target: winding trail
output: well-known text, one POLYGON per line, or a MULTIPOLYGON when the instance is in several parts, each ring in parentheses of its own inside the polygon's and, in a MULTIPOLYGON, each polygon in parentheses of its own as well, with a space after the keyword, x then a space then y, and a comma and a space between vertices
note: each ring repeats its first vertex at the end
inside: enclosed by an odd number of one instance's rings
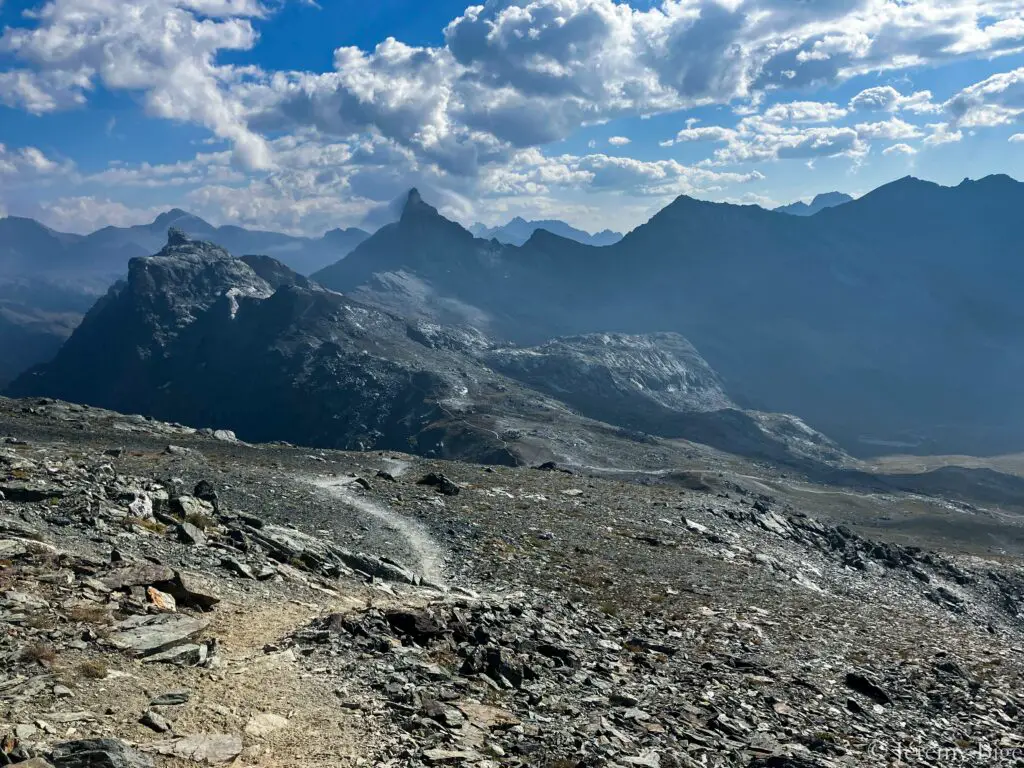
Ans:
MULTIPOLYGON (((444 551, 423 525, 379 502, 362 496, 353 489, 349 479, 315 477, 310 480, 352 510, 378 521, 401 537, 416 561, 405 564, 427 581, 438 586, 445 586, 444 565, 444 551)), ((409 468, 408 462, 397 460, 388 460, 389 470, 397 478, 409 468)))

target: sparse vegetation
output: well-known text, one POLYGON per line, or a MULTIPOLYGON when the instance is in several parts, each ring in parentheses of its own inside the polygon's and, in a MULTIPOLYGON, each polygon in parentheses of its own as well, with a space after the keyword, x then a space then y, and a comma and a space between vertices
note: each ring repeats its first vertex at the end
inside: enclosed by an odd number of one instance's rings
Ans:
POLYGON ((215 521, 208 516, 202 513, 191 513, 185 516, 184 521, 198 528, 203 531, 206 531, 215 526, 215 521))
POLYGON ((72 607, 68 612, 68 619, 73 622, 93 624, 108 624, 111 620, 111 616, 107 609, 97 606, 80 605, 72 607))
POLYGON ((53 646, 45 643, 34 643, 27 646, 22 650, 21 655, 22 660, 32 663, 37 663, 46 666, 52 665, 57 660, 57 653, 53 646))
POLYGON ((133 527, 138 527, 155 534, 161 535, 165 534, 167 530, 167 526, 155 520, 135 517, 127 517, 124 521, 124 527, 130 529, 133 527))
POLYGON ((106 678, 109 673, 109 668, 105 663, 96 659, 83 662, 78 665, 77 670, 79 675, 84 678, 94 680, 101 680, 106 678))

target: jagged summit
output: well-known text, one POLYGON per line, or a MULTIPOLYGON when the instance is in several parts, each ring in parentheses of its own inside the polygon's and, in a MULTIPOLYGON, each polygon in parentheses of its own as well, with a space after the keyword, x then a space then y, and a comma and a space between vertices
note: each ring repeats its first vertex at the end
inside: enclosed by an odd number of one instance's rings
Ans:
POLYGON ((436 217, 440 217, 440 214, 436 208, 425 201, 417 188, 412 188, 407 195, 406 200, 401 213, 400 221, 404 222, 414 218, 427 216, 436 217))
POLYGON ((182 230, 176 227, 172 227, 168 229, 167 247, 175 247, 187 245, 195 242, 191 237, 182 230))

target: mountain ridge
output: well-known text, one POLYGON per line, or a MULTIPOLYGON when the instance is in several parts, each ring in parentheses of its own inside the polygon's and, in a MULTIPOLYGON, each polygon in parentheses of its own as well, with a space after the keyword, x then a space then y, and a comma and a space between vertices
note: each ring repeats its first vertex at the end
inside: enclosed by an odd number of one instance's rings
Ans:
POLYGON ((491 227, 478 223, 467 228, 476 237, 486 240, 494 239, 506 245, 524 245, 538 230, 544 230, 567 239, 590 245, 599 246, 611 245, 622 239, 624 234, 607 229, 594 234, 574 227, 561 220, 527 220, 518 215, 505 224, 491 227))
POLYGON ((868 451, 872 440, 894 439, 945 452, 986 453, 1024 449, 1008 423, 1024 425, 1024 412, 1009 383, 1024 375, 1024 340, 1017 340, 1024 323, 1010 287, 1024 285, 1023 269, 1005 255, 1022 245, 1012 212, 1024 202, 1024 184, 996 176, 948 188, 908 177, 888 184, 860 198, 806 217, 681 196, 611 247, 595 248, 538 233, 519 248, 481 240, 435 213, 414 235, 397 228, 370 238, 341 262, 315 275, 326 286, 411 316, 479 327, 496 338, 530 346, 554 337, 600 332, 644 333, 675 330, 690 339, 723 377, 730 395, 747 408, 795 413, 848 448, 868 451))
POLYGON ((811 216, 823 210, 851 202, 854 198, 848 194, 837 192, 828 192, 815 195, 811 202, 807 203, 801 200, 788 205, 780 206, 773 209, 778 212, 801 216, 811 216))
MULTIPOLYGON (((9 387, 10 394, 53 397, 193 424, 216 423, 232 429, 246 440, 286 440, 320 447, 406 449, 487 463, 519 463, 552 458, 554 446, 563 445, 564 457, 580 461, 579 445, 592 445, 587 451, 627 451, 658 417, 667 424, 659 433, 670 439, 697 438, 714 450, 733 450, 768 460, 812 466, 845 458, 827 438, 792 440, 794 430, 776 416, 743 412, 720 391, 715 374, 687 340, 671 333, 646 337, 608 336, 556 340, 542 350, 496 350, 483 334, 404 318, 317 285, 268 256, 235 258, 224 249, 171 228, 166 246, 154 255, 131 260, 127 279, 114 286, 92 309, 52 361, 24 373, 9 387), (589 398, 568 398, 513 361, 522 357, 547 360, 562 371, 565 392, 587 390, 589 398), (554 431, 550 440, 537 438, 538 428, 554 431)), ((418 236, 424 226, 436 227, 445 220, 412 193, 401 220, 390 227, 418 236)))

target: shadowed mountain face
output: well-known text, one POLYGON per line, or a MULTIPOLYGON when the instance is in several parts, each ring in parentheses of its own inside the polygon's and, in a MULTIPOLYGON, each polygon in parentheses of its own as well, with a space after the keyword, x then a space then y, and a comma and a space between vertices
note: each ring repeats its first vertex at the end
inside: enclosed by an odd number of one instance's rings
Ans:
POLYGON ((838 192, 830 192, 816 195, 810 204, 800 201, 788 205, 777 207, 775 211, 798 216, 811 216, 824 209, 838 206, 854 200, 851 196, 838 192))
POLYGON ((504 244, 522 245, 538 230, 542 229, 553 234, 588 245, 599 246, 610 245, 622 239, 622 233, 606 230, 593 234, 578 229, 558 220, 549 220, 527 221, 519 216, 502 226, 489 228, 481 224, 473 225, 470 230, 473 235, 482 239, 495 239, 504 244))
MULTIPOLYGON (((8 390, 16 396, 43 395, 194 424, 231 428, 248 440, 285 440, 325 447, 407 450, 484 462, 513 463, 556 457, 576 462, 595 461, 595 456, 649 449, 637 430, 672 438, 696 438, 716 448, 786 463, 814 463, 844 458, 826 439, 810 431, 797 441, 786 417, 743 412, 723 392, 717 375, 686 340, 672 333, 640 337, 600 335, 557 340, 537 349, 496 348, 481 332, 404 319, 321 287, 267 256, 234 258, 223 249, 172 229, 167 246, 154 256, 131 260, 128 276, 95 305, 53 361, 19 377, 8 390), (549 433, 567 449, 559 453, 539 433, 549 433)), ((448 229, 455 238, 474 238, 458 228, 448 229)), ((404 220, 406 226, 416 226, 414 209, 404 220)), ((421 215, 433 216, 422 202, 421 215)))
POLYGON ((897 444, 904 450, 987 453, 1024 449, 1024 409, 1018 384, 1024 371, 1024 312, 1016 296, 1024 285, 1023 234, 1016 222, 1024 199, 1024 185, 1000 175, 948 188, 906 177, 854 201, 802 218, 749 206, 708 203, 682 197, 614 245, 595 249, 539 230, 520 248, 474 238, 412 194, 401 220, 380 230, 345 259, 314 276, 320 283, 405 315, 474 326, 497 339, 532 346, 558 336, 611 332, 634 334, 673 331, 688 337, 722 378, 724 390, 745 408, 794 413, 852 449, 868 453, 897 444))
POLYGON ((332 230, 319 239, 299 238, 272 232, 253 231, 231 226, 215 227, 185 211, 173 210, 160 215, 152 224, 124 228, 108 227, 86 236, 56 232, 33 220, 15 217, 0 218, 0 385, 31 366, 50 359, 98 297, 102 296, 113 282, 123 277, 130 259, 147 255, 161 248, 172 225, 193 236, 210 240, 235 253, 270 254, 296 271, 306 274, 339 260, 370 235, 360 229, 332 230))

